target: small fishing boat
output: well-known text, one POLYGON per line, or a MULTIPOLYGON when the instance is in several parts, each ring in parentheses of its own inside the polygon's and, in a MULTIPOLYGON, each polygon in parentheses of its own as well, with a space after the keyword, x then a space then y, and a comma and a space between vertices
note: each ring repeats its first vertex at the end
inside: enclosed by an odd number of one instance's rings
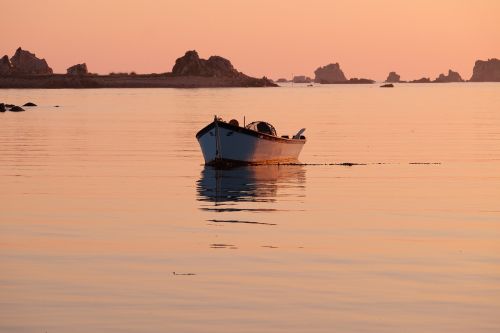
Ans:
POLYGON ((285 163, 298 162, 298 157, 307 139, 303 135, 305 128, 301 129, 298 133, 291 137, 284 135, 278 138, 275 128, 269 123, 262 121, 256 121, 240 127, 237 120, 233 119, 227 123, 215 115, 213 122, 209 124, 198 132, 196 136, 199 143, 205 160, 205 164, 210 165, 266 164, 285 163))

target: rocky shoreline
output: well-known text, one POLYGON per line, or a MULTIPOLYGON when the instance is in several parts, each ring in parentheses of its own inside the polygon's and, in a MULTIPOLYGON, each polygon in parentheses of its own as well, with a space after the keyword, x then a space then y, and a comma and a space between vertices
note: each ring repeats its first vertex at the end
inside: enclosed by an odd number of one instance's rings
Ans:
POLYGON ((14 56, 10 60, 6 55, 0 59, 0 89, 52 89, 71 88, 75 89, 82 88, 173 88, 240 87, 277 87, 275 83, 265 77, 261 78, 254 78, 237 71, 228 59, 218 56, 212 56, 208 59, 201 59, 196 51, 187 51, 183 57, 178 58, 171 72, 159 74, 145 74, 125 73, 102 75, 89 73, 85 63, 69 67, 66 74, 55 74, 44 59, 39 59, 32 53, 18 48, 14 56))
MULTIPOLYGON (((402 81, 400 75, 393 71, 389 73, 385 83, 440 83, 463 82, 500 82, 500 60, 493 58, 486 61, 477 60, 473 69, 473 75, 469 81, 464 80, 459 73, 452 70, 448 70, 448 74, 440 74, 436 79, 432 80, 428 77, 424 77, 408 81, 402 81)), ((340 67, 339 63, 330 63, 330 64, 317 68, 314 73, 316 77, 313 79, 304 75, 300 75, 294 76, 292 80, 288 80, 284 77, 277 80, 278 83, 287 83, 285 82, 302 83, 337 84, 372 84, 377 82, 375 80, 363 78, 352 78, 348 79, 340 67)))
MULTIPOLYGON (((91 74, 85 63, 74 65, 68 68, 66 74, 54 74, 45 59, 40 59, 34 54, 19 47, 11 58, 6 55, 0 58, 0 89, 53 89, 70 88, 74 89, 83 88, 205 88, 228 87, 277 87, 278 85, 265 77, 261 78, 254 78, 236 70, 228 59, 218 56, 212 56, 207 59, 200 58, 195 50, 187 51, 184 56, 177 59, 171 71, 159 74, 113 73, 106 75, 91 74)), ((363 78, 347 78, 341 69, 339 63, 331 63, 316 69, 314 79, 303 75, 298 75, 289 81, 282 77, 276 82, 308 83, 311 87, 313 82, 320 84, 374 84, 375 80, 363 78)), ((475 62, 472 78, 467 82, 500 82, 500 60, 493 58, 486 61, 479 60, 475 62)), ((396 72, 390 72, 385 83, 434 83, 465 82, 457 71, 448 70, 448 74, 440 74, 435 80, 425 77, 416 80, 402 81, 396 72)))
POLYGON ((189 76, 172 76, 167 74, 125 75, 97 75, 75 76, 63 74, 53 74, 51 75, 34 75, 12 76, 0 76, 0 89, 55 89, 70 88, 74 89, 83 88, 197 88, 220 87, 275 87, 276 85, 266 78, 260 79, 248 77, 244 78, 189 76))

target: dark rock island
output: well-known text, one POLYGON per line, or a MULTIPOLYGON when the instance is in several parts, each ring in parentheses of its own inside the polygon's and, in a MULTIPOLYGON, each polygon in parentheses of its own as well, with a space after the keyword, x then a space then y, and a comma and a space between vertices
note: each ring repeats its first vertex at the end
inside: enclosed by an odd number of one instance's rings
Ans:
POLYGON ((480 60, 476 60, 473 70, 473 74, 470 80, 472 82, 500 82, 500 59, 493 58, 486 61, 480 60))
POLYGON ((315 73, 315 77, 314 82, 319 83, 325 84, 338 83, 342 83, 347 81, 347 79, 340 67, 339 63, 332 63, 325 66, 317 68, 314 73, 315 73))
POLYGON ((195 50, 189 51, 182 57, 178 58, 172 70, 172 74, 175 76, 196 76, 211 77, 234 78, 243 78, 247 76, 237 71, 233 66, 229 60, 219 56, 211 56, 208 60, 200 59, 197 52, 195 50))
POLYGON ((448 73, 448 75, 442 74, 440 74, 438 78, 437 78, 432 82, 439 83, 460 82, 464 82, 464 81, 458 72, 455 72, 451 70, 449 70, 448 73))
POLYGON ((82 63, 84 64, 77 64, 68 68, 67 70, 67 74, 70 75, 87 75, 89 74, 86 63, 82 63))
POLYGON ((309 77, 302 75, 298 75, 300 76, 294 76, 292 80, 293 83, 311 83, 313 80, 309 77))
POLYGON ((371 84, 375 82, 374 80, 362 78, 352 78, 348 80, 343 72, 340 68, 340 65, 337 63, 332 63, 325 66, 317 68, 314 73, 315 73, 315 77, 314 82, 324 84, 371 84))
POLYGON ((37 58, 35 54, 25 50, 22 50, 20 46, 16 51, 14 55, 10 60, 12 66, 11 70, 11 74, 15 74, 28 75, 32 74, 39 75, 45 75, 54 73, 50 67, 49 67, 45 59, 41 59, 37 58))
POLYGON ((389 73, 387 79, 384 81, 387 83, 399 83, 401 82, 400 77, 395 71, 389 73))
POLYGON ((423 77, 423 78, 418 79, 410 81, 408 82, 411 83, 431 83, 431 82, 430 78, 423 77))
POLYGON ((228 59, 218 56, 212 56, 208 59, 201 59, 196 51, 188 51, 184 56, 177 59, 171 72, 159 74, 146 74, 124 73, 105 75, 90 74, 85 63, 72 66, 67 69, 67 74, 55 74, 44 59, 39 59, 33 54, 19 48, 11 59, 5 56, 0 59, 0 88, 150 88, 154 87, 177 88, 226 87, 273 87, 278 86, 266 77, 260 78, 254 78, 237 71, 228 59))

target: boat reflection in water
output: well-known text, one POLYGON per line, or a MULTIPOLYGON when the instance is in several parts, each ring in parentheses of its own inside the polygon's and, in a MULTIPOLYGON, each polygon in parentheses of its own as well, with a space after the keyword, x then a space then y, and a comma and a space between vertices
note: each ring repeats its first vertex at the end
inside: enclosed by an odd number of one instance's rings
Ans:
POLYGON ((277 209, 271 204, 276 202, 281 197, 288 197, 292 196, 300 199, 304 196, 305 178, 306 180, 305 170, 302 166, 288 165, 258 165, 256 166, 244 166, 227 169, 219 169, 208 166, 205 166, 197 183, 198 196, 198 200, 211 203, 201 207, 202 210, 217 211, 272 211, 277 209))

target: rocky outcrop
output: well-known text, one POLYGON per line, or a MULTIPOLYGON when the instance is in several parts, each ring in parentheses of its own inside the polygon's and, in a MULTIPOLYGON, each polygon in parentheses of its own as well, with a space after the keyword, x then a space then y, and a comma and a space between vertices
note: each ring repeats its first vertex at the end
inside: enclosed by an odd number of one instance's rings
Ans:
POLYGON ((31 107, 38 106, 34 103, 32 102, 28 102, 23 105, 25 107, 31 107))
POLYGON ((390 72, 385 82, 390 83, 397 83, 401 82, 400 79, 400 75, 399 75, 395 72, 390 72))
POLYGON ((88 71, 86 63, 81 63, 83 64, 77 64, 68 68, 67 69, 67 74, 70 75, 87 75, 88 73, 88 71))
POLYGON ((458 72, 455 72, 451 70, 449 70, 448 75, 442 74, 440 74, 438 78, 437 78, 432 82, 439 83, 460 82, 461 82, 465 81, 463 80, 458 72))
MULTIPOLYGON (((184 56, 177 59, 171 73, 167 74, 173 77, 200 77, 211 78, 213 82, 209 83, 204 80, 199 79, 201 87, 208 83, 211 86, 223 86, 246 87, 275 87, 277 85, 265 77, 259 79, 248 76, 236 70, 228 59, 218 56, 212 56, 208 59, 202 59, 195 50, 185 52, 184 56)), ((198 86, 194 78, 184 81, 191 81, 194 86, 198 86)))
POLYGON ((316 69, 314 82, 319 83, 337 83, 347 81, 347 79, 345 76, 338 63, 332 63, 330 64, 316 69))
POLYGON ((0 112, 5 112, 6 110, 5 104, 4 103, 0 103, 0 112))
POLYGON ((339 83, 357 84, 371 84, 375 83, 375 81, 371 79, 361 78, 351 78, 346 82, 341 82, 339 83))
POLYGON ((206 67, 210 75, 208 76, 219 77, 238 77, 242 74, 236 70, 233 66, 230 61, 222 57, 218 56, 211 56, 206 62, 206 67))
POLYGON ((12 59, 13 75, 0 75, 0 88, 87 88, 200 88, 205 87, 277 87, 277 85, 266 77, 258 78, 251 77, 237 71, 227 59, 217 56, 213 56, 206 60, 200 59, 196 51, 188 51, 185 55, 177 60, 172 73, 152 74, 101 75, 90 74, 85 64, 79 64, 68 68, 67 74, 52 74, 52 70, 47 65, 45 60, 37 58, 32 54, 19 48, 12 59), (52 75, 39 75, 43 73, 52 75))
POLYGON ((384 84, 379 87, 383 88, 392 88, 395 86, 391 83, 387 83, 389 84, 384 84))
POLYGON ((429 83, 431 82, 430 78, 427 78, 423 77, 423 78, 415 80, 410 81, 410 83, 429 83))
POLYGON ((281 83, 285 83, 289 81, 285 78, 280 78, 275 82, 281 83))
POLYGON ((25 111, 22 107, 16 106, 14 106, 10 108, 9 111, 14 112, 20 112, 25 111))
POLYGON ((312 81, 313 80, 309 77, 302 75, 298 75, 300 76, 294 76, 292 80, 293 83, 311 83, 312 81))
POLYGON ((12 65, 7 55, 6 55, 1 58, 0 59, 0 75, 8 75, 12 73, 12 65))
POLYGON ((199 58, 198 53, 194 50, 192 51, 187 51, 183 57, 178 58, 172 70, 172 74, 175 76, 194 76, 217 77, 229 77, 233 78, 245 75, 235 69, 229 60, 219 56, 212 56, 207 60, 199 58))
POLYGON ((53 73, 52 69, 48 65, 45 59, 41 59, 37 58, 35 54, 25 50, 23 50, 19 47, 16 51, 14 55, 10 60, 12 64, 14 73, 19 74, 42 74, 44 75, 53 73))
POLYGON ((473 74, 470 81, 475 82, 500 82, 500 59, 493 58, 486 61, 477 60, 473 69, 473 74))

